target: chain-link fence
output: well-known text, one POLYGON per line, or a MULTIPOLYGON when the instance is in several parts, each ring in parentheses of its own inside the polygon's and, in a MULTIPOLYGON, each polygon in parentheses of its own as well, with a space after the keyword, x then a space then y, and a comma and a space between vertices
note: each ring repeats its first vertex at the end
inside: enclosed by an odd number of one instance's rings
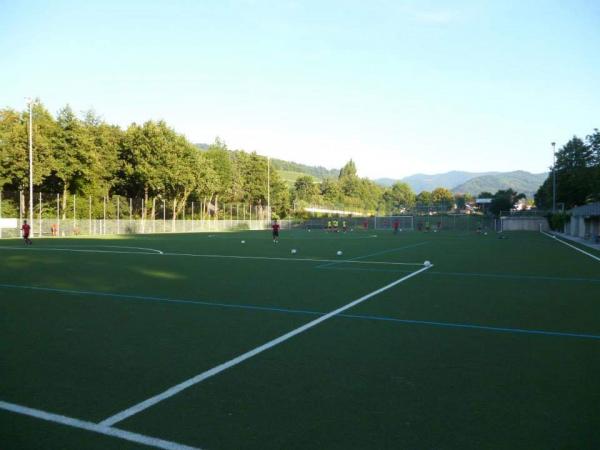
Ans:
POLYGON ((31 220, 29 198, 28 192, 22 192, 0 192, 0 237, 18 237, 24 220, 29 220, 34 236, 61 236, 148 233, 175 233, 213 231, 252 230, 269 228, 271 221, 270 210, 267 206, 238 203, 221 205, 204 200, 182 202, 158 198, 147 200, 139 198, 127 198, 119 196, 105 197, 40 193, 33 193, 33 220, 31 220))

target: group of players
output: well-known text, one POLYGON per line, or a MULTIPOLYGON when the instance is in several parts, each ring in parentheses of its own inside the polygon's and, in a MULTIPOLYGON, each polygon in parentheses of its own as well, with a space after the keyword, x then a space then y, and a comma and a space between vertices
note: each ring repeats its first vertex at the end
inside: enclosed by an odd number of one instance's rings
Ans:
MULTIPOLYGON (((326 231, 329 232, 336 232, 336 233, 340 231, 339 224, 338 220, 328 220, 327 223, 326 231)), ((343 220, 341 224, 341 231, 345 233, 347 232, 347 224, 345 220, 343 220)))

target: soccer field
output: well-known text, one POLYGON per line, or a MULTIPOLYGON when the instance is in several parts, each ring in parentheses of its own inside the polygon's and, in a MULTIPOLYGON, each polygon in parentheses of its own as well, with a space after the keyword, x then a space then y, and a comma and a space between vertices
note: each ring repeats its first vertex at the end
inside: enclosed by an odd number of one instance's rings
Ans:
POLYGON ((542 233, 521 232, 487 235, 463 232, 422 233, 283 231, 279 245, 272 243, 270 232, 121 236, 99 239, 37 239, 31 248, 16 240, 0 240, 0 449, 7 449, 312 449, 599 449, 600 439, 600 262, 542 233))

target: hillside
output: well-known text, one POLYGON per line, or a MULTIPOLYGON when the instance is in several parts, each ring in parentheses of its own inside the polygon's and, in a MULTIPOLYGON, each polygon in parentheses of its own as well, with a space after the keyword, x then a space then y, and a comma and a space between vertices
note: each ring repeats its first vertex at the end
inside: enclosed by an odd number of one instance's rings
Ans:
MULTIPOLYGON (((294 162, 273 158, 271 160, 271 167, 278 171, 282 178, 289 186, 293 185, 297 178, 308 175, 312 176, 316 182, 320 182, 327 178, 337 178, 339 174, 339 169, 330 169, 320 166, 311 166, 294 162)), ((196 143, 195 145, 200 151, 205 151, 209 148, 209 144, 203 143, 196 143)))
POLYGON ((305 175, 309 175, 319 180, 322 180, 326 178, 336 178, 339 174, 339 169, 330 169, 320 166, 311 166, 284 160, 276 159, 271 159, 272 166, 281 172, 282 171, 292 174, 300 174, 297 176, 305 175))
POLYGON ((528 198, 533 198, 533 195, 538 189, 547 177, 547 173, 534 174, 524 171, 515 171, 513 172, 501 173, 476 177, 469 180, 452 188, 453 193, 466 193, 474 195, 484 191, 493 193, 498 190, 511 188, 517 192, 526 194, 528 198))
POLYGON ((374 181, 383 186, 390 186, 397 181, 406 182, 415 192, 430 191, 438 187, 444 187, 449 189, 466 182, 469 180, 480 176, 496 174, 498 172, 488 172, 478 173, 462 171, 449 171, 449 172, 438 174, 416 174, 405 177, 399 180, 397 180, 386 178, 382 178, 374 181))

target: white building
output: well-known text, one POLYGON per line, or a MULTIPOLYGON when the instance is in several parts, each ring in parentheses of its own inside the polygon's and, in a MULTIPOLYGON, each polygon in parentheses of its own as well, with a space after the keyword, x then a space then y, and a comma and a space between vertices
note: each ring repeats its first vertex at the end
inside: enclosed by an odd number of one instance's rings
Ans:
POLYGON ((571 209, 571 220, 565 227, 565 232, 572 236, 591 240, 595 242, 600 241, 600 202, 596 202, 571 209))

